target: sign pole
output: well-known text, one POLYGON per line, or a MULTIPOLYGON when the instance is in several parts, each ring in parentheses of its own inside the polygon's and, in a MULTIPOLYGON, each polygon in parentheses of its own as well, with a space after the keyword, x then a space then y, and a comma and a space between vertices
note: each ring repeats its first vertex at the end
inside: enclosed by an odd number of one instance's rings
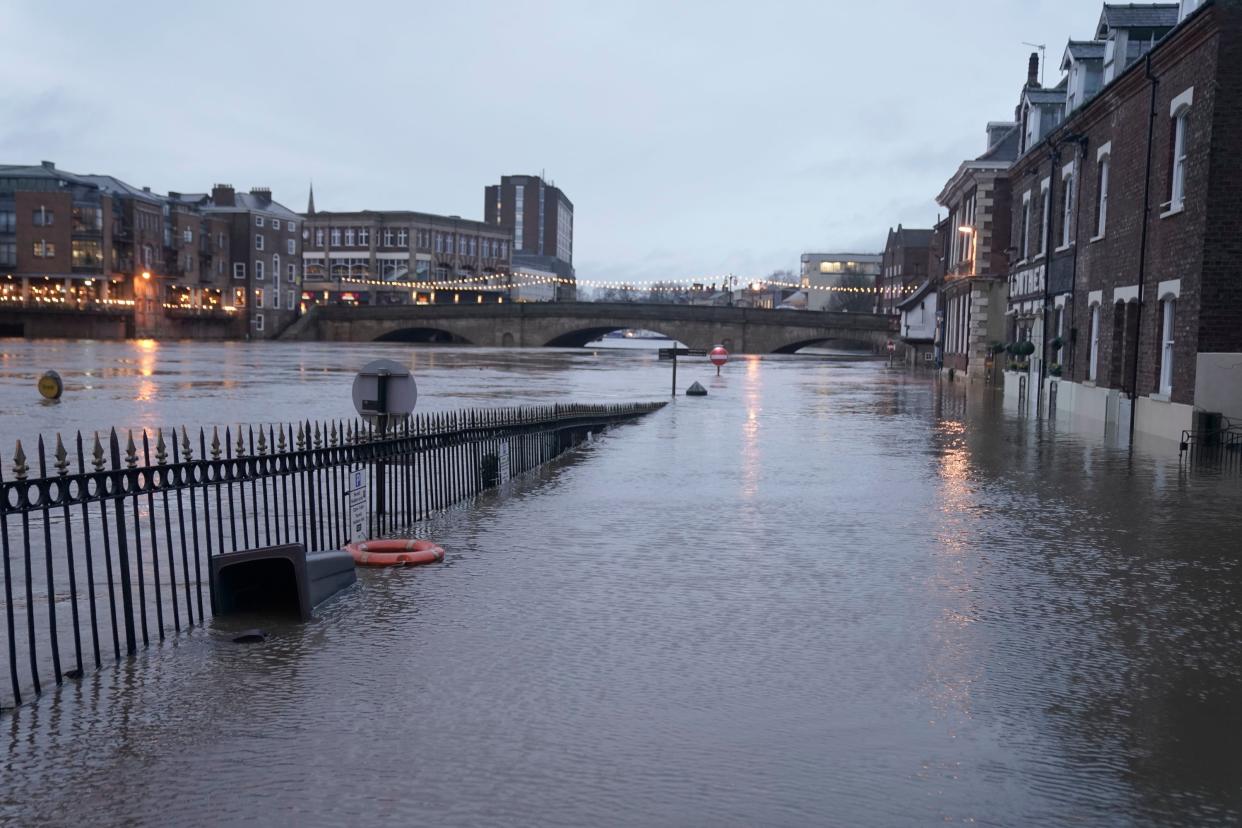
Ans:
POLYGON ((671 396, 675 397, 676 395, 677 360, 677 351, 674 347, 672 358, 672 383, 671 396))
MULTIPOLYGON (((377 402, 380 413, 376 419, 381 440, 385 439, 388 425, 388 387, 390 372, 381 369, 377 377, 377 402)), ((385 494, 386 463, 381 460, 376 463, 376 506, 377 524, 382 522, 382 518, 385 513, 385 494)))

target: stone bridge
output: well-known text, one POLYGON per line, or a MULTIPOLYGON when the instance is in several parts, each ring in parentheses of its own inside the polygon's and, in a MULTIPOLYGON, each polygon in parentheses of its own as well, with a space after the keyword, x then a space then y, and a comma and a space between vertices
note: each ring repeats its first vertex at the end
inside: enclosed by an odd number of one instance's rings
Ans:
POLYGON ((315 306, 281 335, 281 339, 329 341, 395 341, 451 343, 498 347, 578 347, 618 329, 648 329, 685 343, 688 347, 705 349, 719 344, 736 353, 792 353, 803 347, 823 342, 844 342, 880 346, 895 335, 895 319, 868 314, 662 304, 578 303, 522 303, 451 305, 315 306))

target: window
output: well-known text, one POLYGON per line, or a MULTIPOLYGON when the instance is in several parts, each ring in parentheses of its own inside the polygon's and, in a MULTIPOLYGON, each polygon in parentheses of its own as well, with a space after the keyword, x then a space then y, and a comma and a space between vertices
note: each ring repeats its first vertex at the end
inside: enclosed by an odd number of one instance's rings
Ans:
POLYGON ((1075 172, 1071 169, 1063 178, 1062 182, 1063 186, 1061 226, 1061 247, 1068 247, 1073 240, 1074 200, 1075 172))
POLYGON ((295 292, 292 290, 288 290, 286 293, 286 306, 291 310, 295 309, 295 292))
POLYGON ((73 232, 98 232, 102 230, 102 212, 99 208, 75 205, 72 209, 73 232))
POLYGON ((363 246, 369 246, 370 242, 370 229, 366 227, 363 227, 358 229, 358 243, 363 246))
POLYGON ((454 251, 454 234, 445 234, 445 252, 451 255, 454 251))
POLYGON ((286 265, 287 273, 287 281, 291 283, 296 282, 296 265, 293 263, 289 263, 286 265))
POLYGON ((1031 216, 1031 192, 1026 192, 1023 197, 1022 206, 1019 249, 1023 260, 1028 259, 1030 255, 1029 244, 1030 236, 1029 232, 1031 216))
POLYGON ((288 230, 296 235, 297 230, 296 223, 292 220, 286 220, 285 224, 288 230))
POLYGON ((434 248, 436 253, 443 253, 443 237, 441 233, 435 233, 434 238, 434 248))
POLYGON ((314 238, 316 247, 323 248, 325 235, 323 228, 316 228, 314 238))
POLYGON ((346 228, 344 237, 346 246, 355 246, 355 230, 352 228, 346 228))
POLYGON ((0 210, 0 233, 15 233, 15 219, 16 215, 14 211, 8 211, 0 210))
POLYGON ((54 222, 54 212, 43 207, 41 207, 33 211, 32 222, 34 226, 53 226, 54 222))
POLYGON ((273 280, 278 282, 280 273, 280 259, 279 254, 273 254, 272 260, 273 268, 273 280))
POLYGON ((287 239, 287 243, 286 247, 288 255, 294 255, 296 250, 296 244, 295 239, 291 238, 287 239))
POLYGON ((271 296, 273 309, 280 309, 280 302, 281 294, 280 290, 277 288, 273 290, 271 296))
POLYGON ((1039 255, 1044 255, 1047 251, 1049 232, 1050 212, 1051 206, 1049 197, 1050 193, 1050 179, 1045 179, 1041 185, 1040 197, 1042 210, 1040 244, 1039 255))
MULTIPOLYGON (((256 331, 260 332, 264 331, 264 315, 258 312, 254 317, 254 322, 256 331)), ((259 295, 256 299, 256 307, 261 307, 261 292, 260 290, 259 295)))
POLYGON ((331 244, 334 248, 340 246, 341 240, 341 232, 339 228, 331 228, 330 235, 331 244))
POLYGON ((143 246, 143 262, 144 266, 149 267, 151 266, 153 259, 153 248, 148 244, 143 246))
POLYGON ((246 279, 245 263, 243 262, 237 262, 233 264, 233 279, 246 279))
POLYGON ((524 185, 518 184, 515 188, 516 192, 515 199, 514 249, 520 252, 523 248, 524 218, 524 185))
POLYGON ((393 231, 389 229, 385 229, 383 232, 383 247, 393 247, 394 237, 393 231))
POLYGON ((55 243, 40 240, 33 243, 33 255, 37 258, 51 258, 55 256, 55 243))
POLYGON ((16 243, 12 242, 0 242, 0 266, 16 266, 16 243))
POLYGON ((217 240, 217 245, 220 249, 224 249, 226 245, 226 239, 224 233, 218 233, 217 240))
POLYGON ((1098 180, 1097 188, 1098 194, 1096 213, 1096 222, 1095 237, 1099 238, 1105 235, 1107 222, 1110 158, 1106 153, 1099 159, 1097 176, 1098 180))
POLYGON ((1186 146, 1187 110, 1183 109, 1173 118, 1173 147, 1172 154, 1170 198, 1169 206, 1170 210, 1176 210, 1182 208, 1184 202, 1186 165, 1186 146))
MULTIPOLYGON (((96 240, 90 240, 74 239, 71 243, 71 256, 73 268, 96 268, 102 265, 102 252, 100 242, 96 240)), ((187 268, 192 269, 192 265, 187 268)))
POLYGON ((1099 356, 1099 342, 1100 306, 1096 305, 1091 308, 1090 333, 1090 344, 1088 374, 1088 381, 1096 382, 1099 356))
POLYGON ((272 219, 272 228, 278 231, 281 229, 281 221, 277 219, 272 219))
POLYGON ((254 296, 254 307, 259 308, 263 307, 264 295, 264 288, 255 288, 253 292, 254 296))
POLYGON ((1173 386, 1174 344, 1174 325, 1176 306, 1176 299, 1170 298, 1162 302, 1162 338, 1159 393, 1166 396, 1171 395, 1173 386))
POLYGON ((254 278, 257 280, 261 280, 265 279, 264 264, 263 260, 257 259, 254 263, 254 278))
POLYGON ((187 229, 183 231, 183 242, 188 244, 193 242, 193 230, 187 229))
POLYGON ((264 250, 265 245, 264 241, 264 237, 261 233, 255 236, 255 249, 259 251, 264 250))
POLYGON ((403 228, 398 230, 397 235, 397 246, 400 248, 408 248, 408 231, 403 228))
POLYGON ((264 217, 256 214, 255 219, 255 227, 264 227, 264 217))

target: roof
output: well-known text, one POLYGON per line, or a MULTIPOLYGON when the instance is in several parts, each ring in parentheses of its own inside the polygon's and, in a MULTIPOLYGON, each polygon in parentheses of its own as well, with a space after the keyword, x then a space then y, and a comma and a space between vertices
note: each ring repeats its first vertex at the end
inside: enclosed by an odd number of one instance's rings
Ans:
POLYGON ((141 188, 135 187, 112 176, 91 174, 79 177, 94 184, 104 191, 114 195, 136 198, 155 204, 162 204, 165 199, 157 194, 141 188))
POLYGON ((930 279, 922 283, 915 292, 905 299, 895 305, 898 310, 905 310, 913 307, 924 299, 932 290, 933 286, 930 279))
POLYGON ((1104 39, 1110 30, 1115 29, 1173 28, 1179 21, 1180 8, 1178 3, 1162 4, 1132 4, 1104 4, 1097 32, 1097 38, 1104 39))
POLYGON ((906 228, 899 225, 897 229, 890 231, 890 241, 895 236, 898 244, 904 247, 926 247, 930 246, 934 230, 917 228, 906 228))
POLYGON ((976 161, 1013 161, 1017 159, 1020 146, 1020 129, 1017 123, 1011 125, 1007 132, 984 153, 978 157, 976 161))
POLYGON ((1068 70, 1070 61, 1103 60, 1105 55, 1105 42, 1099 40, 1081 41, 1069 40, 1061 65, 1063 71, 1068 70))
POLYGON ((1023 96, 1033 104, 1064 104, 1066 99, 1066 92, 1065 88, 1053 89, 1035 88, 1029 87, 1023 90, 1023 96))
POLYGON ((307 214, 298 216, 311 224, 327 226, 334 221, 371 219, 382 222, 412 221, 438 223, 458 226, 464 229, 472 228, 478 231, 483 231, 501 235, 508 235, 512 232, 504 226, 456 216, 448 216, 408 210, 385 210, 329 211, 317 210, 313 215, 307 214))
POLYGON ((211 194, 197 193, 188 194, 182 193, 172 197, 175 201, 193 205, 207 212, 260 212, 300 221, 303 217, 276 201, 262 199, 251 193, 240 191, 234 191, 234 206, 218 206, 213 202, 211 194))

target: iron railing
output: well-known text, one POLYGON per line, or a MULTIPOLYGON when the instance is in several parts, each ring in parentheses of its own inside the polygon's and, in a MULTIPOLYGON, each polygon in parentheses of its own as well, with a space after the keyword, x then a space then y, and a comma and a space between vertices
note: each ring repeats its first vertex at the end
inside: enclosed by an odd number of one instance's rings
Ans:
POLYGON ((1193 466, 1202 467, 1237 468, 1242 466, 1242 425, 1222 416, 1202 423, 1195 429, 1182 431, 1179 449, 1179 457, 1193 466))
POLYGON ((0 551, 3 555, 3 625, 9 668, 8 694, 0 693, 0 707, 21 703, 23 695, 122 658, 208 618, 215 604, 208 559, 233 550, 300 542, 310 549, 337 548, 350 541, 349 480, 361 469, 370 495, 365 513, 367 537, 408 532, 421 520, 548 462, 604 427, 636 419, 663 406, 664 402, 604 405, 563 405, 416 415, 381 433, 361 421, 331 421, 190 431, 185 428, 75 437, 67 446, 58 434, 50 450, 41 436, 31 458, 18 441, 9 477, 0 472, 0 551))

